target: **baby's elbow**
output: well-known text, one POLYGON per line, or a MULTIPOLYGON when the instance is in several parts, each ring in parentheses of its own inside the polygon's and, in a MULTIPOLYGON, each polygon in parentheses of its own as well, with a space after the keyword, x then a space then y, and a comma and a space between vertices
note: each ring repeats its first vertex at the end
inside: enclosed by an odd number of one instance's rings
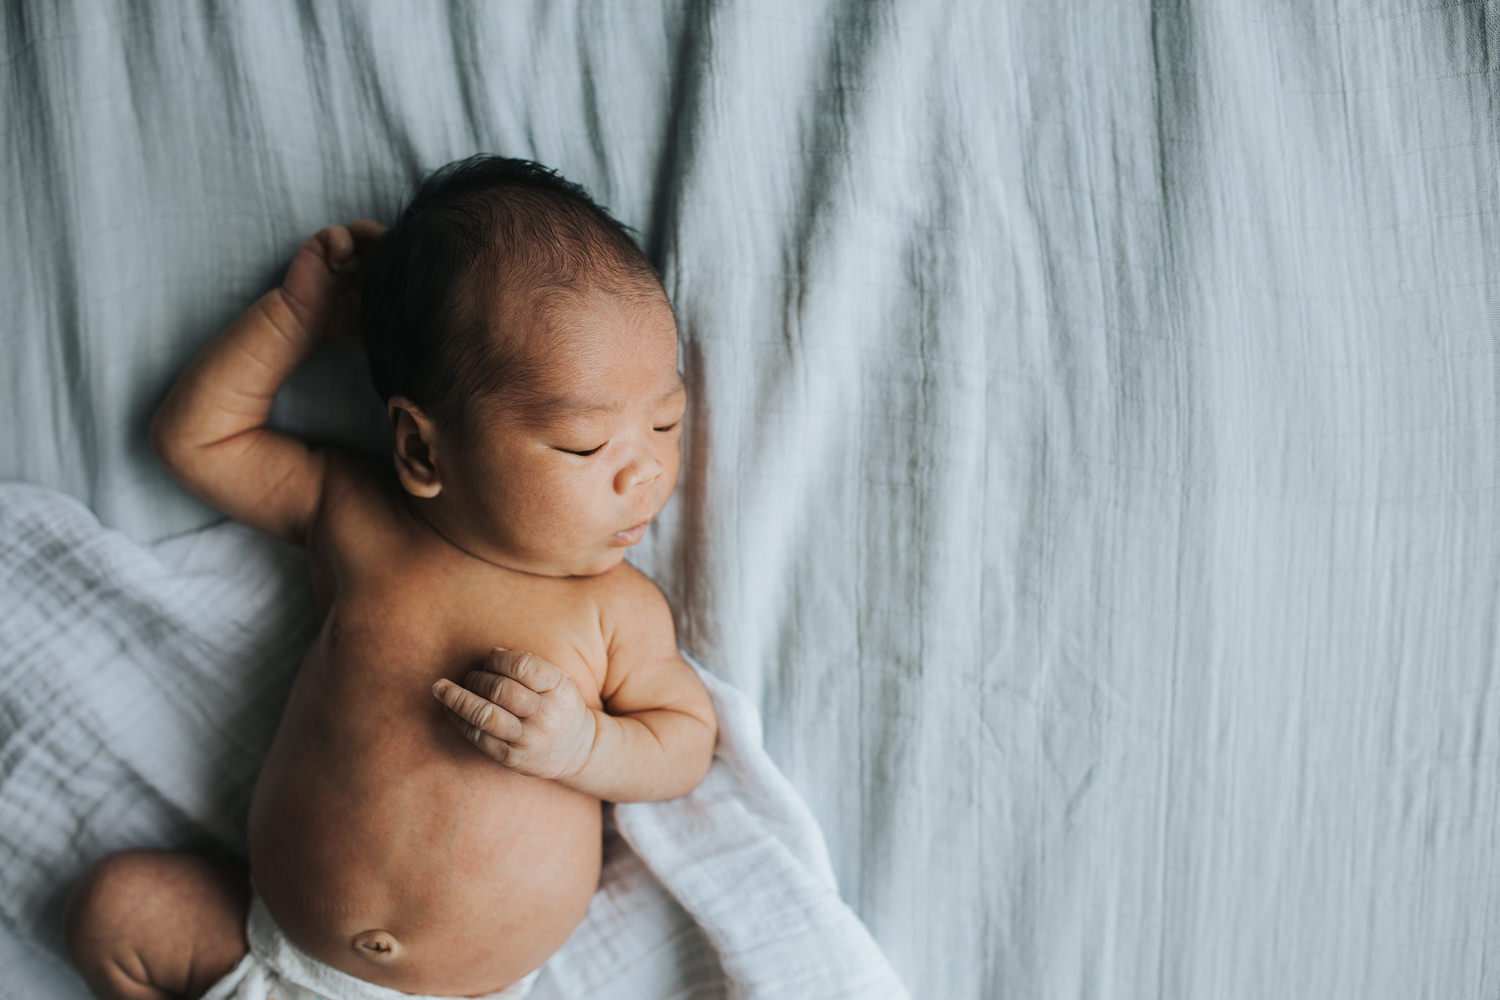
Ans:
POLYGON ((180 463, 180 447, 181 437, 173 423, 168 408, 164 406, 155 413, 149 429, 149 442, 153 452, 161 463, 169 469, 175 471, 175 467, 180 463))
POLYGON ((192 466, 198 450, 188 433, 183 420, 179 418, 170 403, 157 410, 149 431, 149 442, 154 453, 162 465, 178 480, 184 482, 191 478, 192 466))
POLYGON ((169 402, 156 412, 149 430, 149 443, 159 462, 177 481, 190 489, 195 489, 202 476, 202 467, 205 456, 202 447, 192 438, 188 422, 181 418, 169 402))
POLYGON ((688 769, 689 783, 683 794, 697 788, 706 777, 711 767, 716 751, 718 734, 717 719, 710 708, 706 716, 695 716, 701 727, 691 755, 693 766, 688 769))
POLYGON ((644 720, 661 748, 664 766, 659 771, 655 790, 642 800, 661 801, 679 798, 693 792, 705 779, 711 768, 717 745, 717 722, 711 710, 705 715, 678 707, 655 712, 650 720, 644 720))
MULTIPOLYGON (((706 743, 707 747, 706 756, 710 763, 716 750, 719 732, 716 714, 710 706, 704 721, 706 732, 706 743)), ((705 764, 705 771, 708 765, 705 764)))

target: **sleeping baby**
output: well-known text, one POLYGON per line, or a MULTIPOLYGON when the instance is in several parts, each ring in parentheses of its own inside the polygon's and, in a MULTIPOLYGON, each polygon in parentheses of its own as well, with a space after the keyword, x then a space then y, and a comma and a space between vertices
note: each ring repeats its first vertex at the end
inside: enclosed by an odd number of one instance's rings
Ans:
POLYGON ((389 234, 370 221, 325 229, 301 246, 283 281, 205 348, 178 381, 153 422, 152 442, 170 471, 198 496, 235 518, 305 547, 322 628, 303 659, 253 795, 248 831, 249 868, 190 854, 136 851, 109 856, 80 883, 68 908, 67 946, 83 977, 99 997, 277 997, 523 996, 536 971, 582 921, 601 872, 601 802, 669 799, 692 790, 709 768, 717 725, 705 688, 678 653, 670 611, 659 591, 623 559, 675 489, 686 391, 677 369, 676 320, 655 272, 624 229, 574 185, 530 162, 479 156, 441 169, 424 183, 389 234), (345 451, 305 443, 266 426, 276 390, 325 337, 351 325, 351 301, 362 284, 363 342, 393 430, 394 472, 345 451))

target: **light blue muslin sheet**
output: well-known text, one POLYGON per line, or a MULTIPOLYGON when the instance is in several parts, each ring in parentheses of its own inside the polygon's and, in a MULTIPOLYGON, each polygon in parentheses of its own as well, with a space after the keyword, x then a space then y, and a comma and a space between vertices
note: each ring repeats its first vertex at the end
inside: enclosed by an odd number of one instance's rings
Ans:
MULTIPOLYGON (((299 240, 327 222, 390 215, 425 170, 480 149, 537 158, 584 185, 640 233, 677 307, 692 401, 679 494, 637 554, 677 609, 680 641, 759 705, 769 752, 816 813, 843 893, 916 997, 1478 999, 1500 995, 1500 680, 1500 325, 1500 10, 1486 2, 906 2, 854 0, 160 4, 20 1, 0 12, 0 110, 5 148, 0 237, 0 476, 58 488, 141 541, 187 532, 212 520, 149 457, 145 423, 178 368, 278 275, 299 240)), ((47 809, 17 774, 60 769, 72 749, 49 742, 54 683, 15 651, 0 653, 0 994, 83 996, 62 970, 57 921, 64 881, 106 848, 162 837, 232 846, 249 776, 231 774, 207 829, 142 784, 95 788, 93 810, 47 809)), ((378 447, 381 415, 353 352, 329 351, 287 387, 276 418, 294 429, 378 447)), ((276 718, 270 695, 228 729, 187 748, 210 762, 228 752, 214 740, 261 739, 276 718)), ((0 614, 29 614, 23 589, 0 614)))

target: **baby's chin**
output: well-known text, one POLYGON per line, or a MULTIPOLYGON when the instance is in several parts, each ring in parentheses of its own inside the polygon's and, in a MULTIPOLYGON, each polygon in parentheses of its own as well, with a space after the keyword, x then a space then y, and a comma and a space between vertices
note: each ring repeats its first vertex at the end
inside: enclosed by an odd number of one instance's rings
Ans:
POLYGON ((624 561, 626 552, 625 548, 612 548, 604 553, 595 556, 582 558, 577 563, 578 568, 567 575, 582 577, 596 576, 609 571, 620 565, 624 561))
POLYGON ((624 560, 626 549, 611 547, 602 552, 598 551, 573 553, 509 560, 502 564, 534 575, 558 578, 573 578, 597 576, 616 568, 624 560))

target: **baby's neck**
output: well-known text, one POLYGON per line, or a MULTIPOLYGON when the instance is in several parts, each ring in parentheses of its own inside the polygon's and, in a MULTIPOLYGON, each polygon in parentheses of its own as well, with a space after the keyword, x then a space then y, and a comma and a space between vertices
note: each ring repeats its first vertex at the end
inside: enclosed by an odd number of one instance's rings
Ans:
POLYGON ((439 544, 465 558, 506 572, 538 575, 527 571, 486 557, 457 539, 458 533, 445 527, 441 511, 431 506, 431 501, 421 501, 402 490, 401 495, 401 504, 419 529, 428 534, 439 544))

